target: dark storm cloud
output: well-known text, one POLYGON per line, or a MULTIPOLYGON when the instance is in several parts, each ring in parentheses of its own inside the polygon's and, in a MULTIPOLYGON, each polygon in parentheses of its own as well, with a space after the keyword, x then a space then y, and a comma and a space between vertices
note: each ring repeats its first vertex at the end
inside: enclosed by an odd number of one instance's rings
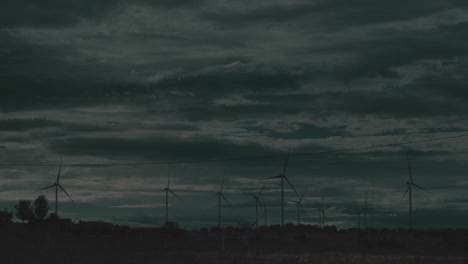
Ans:
POLYGON ((346 136, 347 132, 345 131, 344 127, 326 127, 328 128, 314 126, 316 125, 301 123, 295 123, 299 128, 292 131, 286 132, 274 131, 253 125, 250 126, 246 124, 240 127, 250 130, 248 131, 255 131, 261 134, 267 135, 274 138, 300 139, 315 138, 323 138, 337 136, 346 136))
MULTIPOLYGON (((187 117, 193 120, 229 120, 270 115, 280 116, 290 114, 308 113, 314 116, 327 115, 334 112, 340 112, 352 114, 377 114, 389 117, 417 116, 422 117, 445 115, 450 115, 454 113, 463 113, 467 110, 466 105, 462 103, 460 98, 446 98, 442 97, 438 94, 433 94, 421 98, 420 93, 414 92, 403 94, 388 94, 377 91, 350 91, 348 92, 324 92, 316 95, 306 94, 284 95, 270 95, 266 94, 258 95, 246 95, 245 98, 253 100, 256 103, 249 105, 219 105, 208 102, 202 105, 193 105, 186 108, 187 117), (453 103, 447 103, 453 100, 453 103)), ((442 86, 438 89, 442 89, 446 86, 442 86)), ((340 135, 346 135, 342 131, 340 135)))
POLYGON ((2 88, 0 91, 3 112, 30 109, 61 107, 65 105, 80 102, 81 105, 85 105, 92 101, 93 95, 101 93, 101 99, 105 96, 115 94, 115 88, 110 91, 104 87, 100 86, 101 89, 96 89, 92 86, 96 81, 96 74, 91 74, 92 72, 84 65, 75 65, 66 61, 65 58, 75 52, 62 48, 54 48, 38 44, 30 43, 7 32, 0 32, 2 40, 1 45, 0 56, 3 62, 0 67, 1 70, 0 77, 2 81, 2 88))
POLYGON ((154 129, 159 130, 165 130, 184 131, 196 131, 200 128, 193 124, 188 124, 176 123, 174 124, 159 124, 154 126, 154 129))
POLYGON ((321 27, 321 29, 336 29, 345 27, 381 23, 411 19, 432 14, 456 7, 467 7, 466 3, 460 0, 444 1, 423 1, 421 0, 408 2, 406 1, 383 1, 377 2, 369 0, 356 0, 352 1, 340 0, 335 0, 331 1, 288 1, 250 8, 246 8, 241 10, 222 8, 204 13, 203 18, 213 21, 224 26, 237 27, 240 25, 247 26, 250 24, 265 23, 268 25, 276 25, 282 23, 293 21, 299 21, 321 27))
POLYGON ((38 128, 51 127, 60 125, 60 122, 58 122, 41 118, 37 118, 35 119, 0 119, 0 131, 25 131, 31 129, 38 128))
POLYGON ((63 131, 64 134, 72 132, 83 132, 106 131, 115 131, 115 128, 111 128, 102 126, 91 125, 86 123, 76 123, 56 121, 43 118, 35 118, 33 119, 0 119, 0 131, 26 131, 35 129, 50 128, 57 128, 63 131))
MULTIPOLYGON (((104 20, 108 14, 128 7, 128 4, 136 4, 153 6, 159 8, 193 7, 202 4, 203 1, 187 0, 155 0, 151 1, 145 0, 136 1, 116 0, 102 0, 98 1, 88 0, 73 0, 65 2, 57 0, 46 0, 39 2, 32 0, 23 0, 19 1, 11 0, 2 1, 0 12, 0 28, 17 27, 64 27, 71 26, 78 23, 83 20, 100 21, 104 20)), ((134 12, 140 12, 136 8, 134 12)))
POLYGON ((380 38, 361 40, 342 43, 335 46, 327 47, 321 50, 323 52, 336 51, 353 53, 354 58, 350 64, 339 65, 332 68, 327 74, 333 78, 344 80, 351 80, 365 77, 370 78, 380 77, 392 79, 403 77, 394 68, 410 64, 414 62, 428 60, 444 60, 448 62, 458 57, 466 57, 468 54, 468 37, 462 34, 468 29, 468 22, 464 22, 453 25, 402 33, 401 32, 389 33, 384 31, 380 38))
POLYGON ((261 69, 251 71, 245 70, 215 71, 210 73, 184 77, 183 79, 169 79, 158 82, 157 87, 166 89, 173 88, 184 88, 197 94, 197 95, 213 97, 226 94, 232 91, 269 91, 271 92, 285 90, 293 90, 299 88, 301 81, 301 75, 287 72, 275 71, 266 72, 261 69))
MULTIPOLYGON (((66 73, 66 69, 63 69, 65 57, 70 55, 74 52, 68 49, 59 47, 52 47, 30 42, 7 31, 0 31, 0 37, 2 40, 0 43, 0 57, 3 63, 0 66, 2 79, 4 82, 6 78, 15 76, 19 79, 25 76, 32 77, 32 76, 36 77, 43 75, 47 76, 62 75, 66 73)), ((4 88, 9 88, 6 84, 4 88)))
POLYGON ((65 27, 76 23, 81 19, 97 19, 102 17, 109 9, 111 9, 116 1, 69 1, 65 2, 53 0, 49 0, 38 2, 25 0, 21 1, 7 0, 2 2, 2 6, 0 14, 0 27, 32 26, 35 27, 65 27))
POLYGON ((272 149, 258 144, 238 144, 231 142, 205 138, 195 139, 185 139, 167 136, 161 136, 159 137, 125 138, 112 138, 108 137, 104 138, 88 137, 72 137, 61 139, 54 139, 49 142, 51 149, 67 155, 94 155, 108 157, 118 157, 123 158, 136 156, 161 160, 176 159, 174 160, 191 159, 213 159, 223 157, 237 157, 245 153, 256 153, 260 155, 272 154, 272 149))
POLYGON ((465 73, 467 72, 466 69, 462 70, 456 69, 451 73, 437 73, 430 75, 426 75, 416 80, 412 83, 407 85, 405 88, 411 91, 414 97, 416 94, 432 96, 439 100, 443 102, 448 102, 448 100, 461 106, 464 104, 462 102, 466 100, 468 96, 468 91, 465 89, 468 82, 468 78, 466 78, 465 73))

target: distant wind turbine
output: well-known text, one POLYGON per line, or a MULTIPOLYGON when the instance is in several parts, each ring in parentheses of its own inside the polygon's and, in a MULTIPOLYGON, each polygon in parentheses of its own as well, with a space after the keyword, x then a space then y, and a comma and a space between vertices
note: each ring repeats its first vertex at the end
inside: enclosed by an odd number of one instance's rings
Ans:
POLYGON ((325 225, 325 212, 327 208, 324 208, 323 205, 323 199, 322 197, 320 207, 318 208, 319 214, 319 227, 322 227, 322 229, 325 225))
POLYGON ((60 188, 68 197, 73 203, 74 204, 75 204, 74 200, 71 197, 63 187, 59 184, 60 179, 62 163, 62 157, 61 157, 57 179, 55 183, 49 186, 37 190, 35 191, 39 191, 55 187, 55 215, 58 216, 58 188, 60 188))
POLYGON ((393 211, 390 203, 389 202, 389 206, 387 214, 388 220, 388 229, 391 229, 392 227, 392 220, 391 222, 393 215, 393 211))
POLYGON ((273 212, 270 210, 268 210, 265 203, 262 204, 262 205, 264 213, 264 224, 266 228, 267 226, 267 212, 273 212))
POLYGON ((367 191, 365 194, 365 200, 362 212, 364 213, 364 230, 368 229, 367 228, 367 214, 369 209, 368 206, 368 200, 367 191))
POLYGON ((304 196, 304 193, 303 193, 299 200, 291 200, 289 201, 293 202, 297 204, 297 215, 298 225, 300 225, 300 214, 301 210, 304 211, 304 209, 302 205, 302 200, 304 196))
POLYGON ((270 177, 261 179, 261 180, 274 179, 278 178, 281 179, 281 226, 284 226, 284 180, 286 180, 290 186, 294 191, 297 197, 299 197, 298 193, 297 192, 292 184, 286 176, 286 172, 288 164, 289 157, 291 148, 289 146, 288 154, 283 168, 283 172, 281 173, 277 176, 270 177))
POLYGON ((165 192, 165 200, 166 204, 165 205, 166 207, 165 222, 168 223, 168 210, 169 192, 173 195, 180 200, 180 199, 170 188, 170 170, 168 174, 167 185, 161 192, 165 192))
POLYGON ((357 208, 356 211, 356 212, 358 219, 358 229, 361 229, 361 208, 357 208))
POLYGON ((247 194, 251 196, 251 197, 255 199, 256 207, 256 217, 255 226, 257 229, 258 225, 258 210, 259 204, 261 207, 260 197, 264 189, 264 187, 262 187, 262 188, 258 194, 256 195, 248 193, 247 194))
POLYGON ((405 151, 408 166, 409 174, 409 181, 407 181, 407 186, 406 190, 402 199, 403 200, 407 192, 409 195, 409 229, 411 230, 413 229, 412 210, 412 186, 413 186, 424 191, 429 192, 429 191, 420 186, 413 182, 412 173, 412 171, 407 151, 405 151))
POLYGON ((223 189, 224 181, 223 179, 220 189, 220 191, 215 194, 218 196, 218 227, 220 231, 221 229, 221 198, 225 200, 228 204, 230 204, 228 200, 226 198, 223 193, 223 189))

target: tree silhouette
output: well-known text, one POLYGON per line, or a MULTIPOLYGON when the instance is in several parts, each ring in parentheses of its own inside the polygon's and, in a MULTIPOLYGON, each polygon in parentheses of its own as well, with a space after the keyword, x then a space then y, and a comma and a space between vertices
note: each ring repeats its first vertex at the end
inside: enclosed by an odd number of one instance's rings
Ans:
POLYGON ((48 200, 47 200, 45 195, 39 195, 35 201, 34 202, 34 213, 36 217, 40 219, 44 219, 47 215, 49 209, 48 204, 48 200))
POLYGON ((46 218, 49 220, 55 221, 60 219, 58 215, 54 213, 50 213, 48 217, 46 218))
POLYGON ((12 223, 13 214, 5 209, 5 210, 0 212, 0 224, 12 223))
POLYGON ((33 210, 31 206, 31 200, 19 200, 19 203, 15 206, 16 212, 16 217, 22 221, 24 223, 25 219, 27 221, 32 221, 30 220, 34 219, 34 215, 33 210))

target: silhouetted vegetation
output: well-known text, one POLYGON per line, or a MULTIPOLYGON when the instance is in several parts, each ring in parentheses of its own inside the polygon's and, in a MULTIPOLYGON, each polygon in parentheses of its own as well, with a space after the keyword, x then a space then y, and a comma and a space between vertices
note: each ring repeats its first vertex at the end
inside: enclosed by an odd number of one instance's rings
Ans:
POLYGON ((39 195, 34 202, 34 212, 35 216, 39 219, 44 219, 47 215, 49 209, 48 205, 48 201, 45 196, 46 195, 39 195))
POLYGON ((50 213, 48 217, 47 216, 47 220, 54 220, 52 221, 58 220, 60 219, 58 215, 54 213, 50 213))
POLYGON ((69 219, 59 219, 52 212, 47 219, 37 219, 28 223, 13 223, 0 232, 3 238, 0 247, 11 254, 16 254, 15 245, 44 258, 40 259, 28 258, 29 254, 17 254, 18 262, 5 262, 10 263, 43 262, 53 254, 59 263, 216 263, 391 263, 462 263, 468 259, 468 254, 465 249, 468 245, 468 230, 409 231, 404 229, 398 230, 363 230, 355 229, 337 230, 335 226, 299 225, 287 224, 283 227, 276 225, 256 229, 235 227, 186 230, 164 226, 160 228, 131 228, 98 221, 82 221, 75 223, 69 219))
POLYGON ((13 213, 4 209, 4 211, 0 211, 0 225, 2 225, 12 223, 13 213))
POLYGON ((22 222, 26 221, 30 221, 34 219, 34 215, 32 206, 31 205, 31 201, 29 200, 19 200, 18 204, 15 206, 16 212, 16 217, 22 221, 22 222))

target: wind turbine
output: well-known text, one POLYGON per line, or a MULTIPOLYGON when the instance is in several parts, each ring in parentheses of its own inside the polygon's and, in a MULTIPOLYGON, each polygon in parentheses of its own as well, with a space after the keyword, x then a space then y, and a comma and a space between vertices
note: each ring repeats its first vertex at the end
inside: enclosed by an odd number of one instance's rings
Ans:
POLYGON ((304 211, 304 209, 302 205, 302 200, 304 196, 304 193, 303 193, 299 200, 291 200, 289 201, 293 202, 297 204, 297 213, 298 225, 300 225, 300 212, 301 210, 304 211))
POLYGON ((357 207, 356 212, 358 219, 358 228, 360 231, 361 227, 361 210, 362 209, 358 208, 357 207))
POLYGON ((166 205, 166 210, 165 219, 165 223, 168 223, 168 207, 169 193, 170 193, 180 200, 180 199, 170 188, 170 171, 169 169, 167 185, 161 192, 165 192, 165 196, 166 200, 165 199, 166 205))
POLYGON ((322 197, 320 207, 318 208, 319 214, 319 227, 322 227, 323 229, 325 222, 325 212, 326 208, 323 207, 323 199, 322 197))
POLYGON ((368 208, 369 210, 368 205, 367 191, 365 195, 365 200, 363 210, 362 212, 364 213, 364 230, 368 229, 367 228, 367 218, 368 208))
POLYGON ((286 172, 288 164, 289 157, 291 148, 289 146, 288 154, 283 168, 283 172, 281 173, 277 176, 270 177, 261 179, 261 180, 274 179, 278 178, 281 179, 281 225, 283 228, 284 224, 284 180, 286 180, 290 186, 294 191, 295 192, 297 197, 299 197, 298 193, 297 192, 292 184, 286 176, 286 172))
POLYGON ((412 173, 411 167, 407 151, 405 151, 408 166, 409 174, 409 181, 406 182, 407 186, 406 190, 402 199, 403 200, 407 192, 408 194, 409 192, 409 229, 411 230, 413 229, 412 210, 412 186, 427 192, 430 192, 413 182, 412 173))
POLYGON ((393 215, 393 213, 392 208, 390 203, 389 202, 389 206, 387 214, 388 220, 388 229, 391 229, 392 225, 392 220, 391 222, 393 215))
POLYGON ((61 157, 57 179, 55 183, 49 186, 37 190, 35 191, 39 191, 55 187, 55 215, 58 216, 58 188, 60 188, 68 197, 73 203, 74 204, 75 204, 74 200, 71 197, 67 192, 60 184, 59 182, 61 173, 62 161, 62 157, 61 157))
POLYGON ((248 193, 247 194, 251 196, 251 197, 255 199, 256 205, 256 219, 255 226, 257 229, 258 225, 258 208, 259 204, 261 207, 260 197, 264 189, 264 187, 262 187, 262 188, 258 194, 256 195, 248 193))
POLYGON ((266 228, 267 226, 267 212, 272 212, 272 211, 267 209, 266 204, 263 203, 262 205, 264 213, 264 224, 266 228))
POLYGON ((220 189, 220 191, 215 194, 218 196, 218 227, 220 231, 221 229, 221 198, 222 198, 230 205, 229 201, 227 200, 222 191, 223 191, 224 180, 223 179, 220 189))

